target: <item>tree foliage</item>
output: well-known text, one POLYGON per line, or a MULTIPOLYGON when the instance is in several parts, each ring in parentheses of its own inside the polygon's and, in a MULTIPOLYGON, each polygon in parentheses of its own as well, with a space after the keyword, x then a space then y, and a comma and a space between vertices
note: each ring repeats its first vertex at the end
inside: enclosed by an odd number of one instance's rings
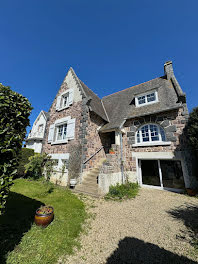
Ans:
POLYGON ((22 148, 21 151, 20 151, 18 156, 19 160, 18 162, 19 162, 17 169, 17 175, 13 178, 25 177, 26 175, 25 170, 25 166, 29 161, 29 157, 33 156, 34 154, 34 150, 32 149, 26 148, 22 148))
POLYGON ((187 127, 187 132, 189 141, 191 145, 194 149, 198 150, 198 107, 197 107, 193 109, 189 116, 187 127))
POLYGON ((11 90, 10 87, 7 87, 0 84, 0 140, 0 156, 1 154, 0 163, 0 215, 1 215, 5 206, 7 197, 9 192, 9 188, 12 183, 13 176, 17 173, 18 157, 19 152, 22 146, 22 143, 26 134, 26 128, 29 124, 29 116, 32 109, 28 99, 17 93, 11 90))
POLYGON ((49 180, 50 179, 53 168, 54 163, 52 159, 51 160, 51 156, 45 153, 35 153, 33 156, 29 157, 29 161, 25 166, 25 173, 29 176, 35 180, 37 180, 45 175, 47 180, 49 180))

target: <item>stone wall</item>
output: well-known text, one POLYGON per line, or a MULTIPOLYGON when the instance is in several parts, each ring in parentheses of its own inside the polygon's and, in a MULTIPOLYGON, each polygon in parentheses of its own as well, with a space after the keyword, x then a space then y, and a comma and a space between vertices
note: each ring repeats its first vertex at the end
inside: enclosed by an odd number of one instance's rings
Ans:
MULTIPOLYGON (((92 112, 89 112, 87 116, 88 117, 87 121, 86 138, 85 136, 86 141, 86 145, 84 149, 84 158, 83 160, 85 161, 91 157, 94 154, 103 146, 99 132, 99 128, 104 124, 104 120, 97 115, 92 112)), ((83 172, 90 170, 90 169, 95 167, 100 160, 101 158, 105 158, 105 154, 104 149, 102 149, 85 164, 84 165, 83 172)))
POLYGON ((183 110, 181 107, 179 110, 175 110, 161 113, 161 114, 147 116, 145 117, 128 120, 125 124, 124 127, 126 133, 123 136, 123 144, 124 154, 125 166, 127 170, 133 171, 137 171, 136 164, 136 159, 130 154, 133 152, 169 152, 180 151, 184 149, 186 145, 186 138, 183 130, 187 121, 187 116, 183 115, 183 110), (134 147, 133 144, 135 144, 135 134, 138 128, 142 125, 147 123, 154 123, 158 124, 163 127, 166 135, 166 140, 171 142, 171 144, 166 146, 161 145, 157 146, 142 146, 134 147))

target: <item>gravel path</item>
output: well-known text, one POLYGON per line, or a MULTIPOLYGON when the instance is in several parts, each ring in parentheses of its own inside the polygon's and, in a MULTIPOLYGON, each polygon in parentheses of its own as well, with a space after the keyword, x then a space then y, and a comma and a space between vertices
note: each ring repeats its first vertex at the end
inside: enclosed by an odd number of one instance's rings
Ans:
POLYGON ((193 253, 193 247, 188 243, 192 240, 191 235, 195 236, 193 232, 197 229, 198 215, 198 199, 179 194, 151 189, 141 189, 138 196, 135 199, 122 202, 118 202, 99 200, 95 200, 91 198, 86 198, 87 204, 89 204, 89 209, 95 216, 88 225, 90 228, 87 233, 81 235, 81 241, 82 247, 80 251, 76 251, 75 254, 64 261, 60 261, 60 263, 75 264, 97 264, 126 263, 136 264, 145 263, 164 263, 168 264, 183 263, 187 264, 198 263, 198 254, 193 253))

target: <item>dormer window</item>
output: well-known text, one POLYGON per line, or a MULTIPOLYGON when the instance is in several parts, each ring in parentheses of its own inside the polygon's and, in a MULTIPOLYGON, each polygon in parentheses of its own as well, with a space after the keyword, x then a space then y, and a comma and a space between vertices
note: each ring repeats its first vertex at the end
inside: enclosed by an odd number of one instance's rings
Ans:
POLYGON ((153 91, 145 94, 137 95, 135 98, 135 103, 137 107, 145 105, 154 103, 158 102, 158 98, 157 91, 153 91))

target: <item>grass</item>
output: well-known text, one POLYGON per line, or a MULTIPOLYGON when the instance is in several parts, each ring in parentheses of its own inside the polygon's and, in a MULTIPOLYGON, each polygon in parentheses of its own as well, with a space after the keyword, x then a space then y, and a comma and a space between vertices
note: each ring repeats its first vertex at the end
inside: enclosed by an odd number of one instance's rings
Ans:
POLYGON ((74 247, 80 247, 77 238, 82 229, 82 225, 87 216, 85 210, 85 204, 69 191, 69 190, 54 186, 53 184, 40 181, 33 181, 22 179, 16 179, 12 187, 7 204, 7 208, 5 214, 0 217, 0 263, 15 264, 38 264, 40 263, 45 264, 56 263, 56 262, 60 256, 72 254, 74 247), (53 222, 46 228, 38 227, 33 223, 34 219, 35 210, 39 207, 44 204, 53 206, 55 211, 55 217, 53 222))
POLYGON ((106 194, 105 197, 106 200, 117 200, 121 201, 121 200, 134 198, 138 193, 139 189, 139 187, 137 183, 132 183, 128 182, 125 184, 118 184, 118 182, 116 186, 110 186, 109 191, 110 192, 106 194))

